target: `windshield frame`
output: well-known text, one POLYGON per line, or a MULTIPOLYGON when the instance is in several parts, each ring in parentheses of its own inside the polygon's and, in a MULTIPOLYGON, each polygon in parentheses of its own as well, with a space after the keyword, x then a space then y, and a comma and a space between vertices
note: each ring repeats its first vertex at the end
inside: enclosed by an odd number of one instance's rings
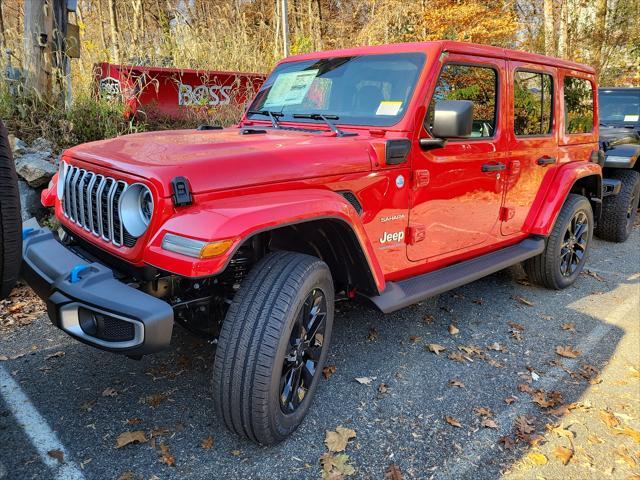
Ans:
POLYGON ((318 126, 318 131, 325 131, 327 124, 322 118, 294 118, 295 114, 320 114, 330 117, 338 114, 339 118, 333 121, 334 125, 349 128, 362 128, 393 129, 406 120, 408 115, 414 107, 417 95, 420 90, 428 64, 428 56, 425 51, 417 49, 390 52, 358 53, 354 54, 336 52, 332 55, 313 57, 287 59, 277 64, 254 97, 245 111, 243 121, 256 122, 256 121, 270 123, 270 119, 265 116, 248 113, 252 110, 266 110, 263 100, 259 105, 258 101, 266 88, 272 86, 276 77, 284 67, 296 64, 308 64, 312 65, 317 62, 349 58, 378 57, 392 57, 413 56, 418 60, 415 78, 406 97, 406 105, 399 114, 390 118, 388 122, 383 121, 377 122, 371 121, 374 117, 368 117, 366 121, 353 121, 337 112, 327 110, 315 109, 311 107, 306 111, 293 111, 287 112, 286 106, 272 110, 278 115, 279 124, 300 124, 318 126))

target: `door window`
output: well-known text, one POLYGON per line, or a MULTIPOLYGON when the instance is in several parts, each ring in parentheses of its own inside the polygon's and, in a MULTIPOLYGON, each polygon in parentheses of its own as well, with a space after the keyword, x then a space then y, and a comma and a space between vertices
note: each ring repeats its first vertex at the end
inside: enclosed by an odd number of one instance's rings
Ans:
POLYGON ((473 111, 473 119, 472 138, 493 137, 496 127, 497 105, 497 73, 493 68, 481 66, 454 64, 446 64, 441 71, 429 108, 425 127, 429 130, 433 117, 436 101, 445 100, 468 100, 474 102, 473 111))
POLYGON ((525 71, 516 71, 514 77, 514 131, 517 136, 538 136, 550 134, 552 129, 553 82, 552 76, 548 74, 525 71))
POLYGON ((582 133, 590 133, 593 129, 593 92, 591 82, 585 79, 568 76, 564 79, 565 132, 571 134, 582 133))

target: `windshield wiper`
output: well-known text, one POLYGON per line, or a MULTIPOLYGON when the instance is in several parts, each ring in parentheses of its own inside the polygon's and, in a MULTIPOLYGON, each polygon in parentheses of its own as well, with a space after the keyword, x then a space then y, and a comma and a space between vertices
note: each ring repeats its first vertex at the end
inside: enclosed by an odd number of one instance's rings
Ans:
POLYGON ((281 117, 285 115, 280 112, 275 112, 268 110, 248 110, 247 113, 250 114, 255 114, 267 116, 270 118, 273 128, 277 129, 281 128, 277 119, 277 117, 281 117))
POLYGON ((323 120, 329 127, 331 131, 340 137, 345 136, 354 136, 358 134, 354 132, 345 132, 339 129, 331 120, 338 120, 340 116, 334 115, 326 115, 318 113, 311 113, 309 114, 294 114, 292 118, 302 119, 323 120))

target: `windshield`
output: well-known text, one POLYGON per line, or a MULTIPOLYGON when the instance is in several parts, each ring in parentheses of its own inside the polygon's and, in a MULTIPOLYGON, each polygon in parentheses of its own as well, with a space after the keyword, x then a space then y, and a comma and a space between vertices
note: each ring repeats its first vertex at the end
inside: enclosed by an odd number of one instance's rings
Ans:
POLYGON ((249 109, 248 117, 254 119, 269 119, 269 112, 277 114, 278 121, 292 121, 297 114, 295 121, 322 123, 326 121, 315 114, 330 118, 338 124, 359 125, 390 126, 400 121, 406 111, 425 60, 424 53, 398 53, 394 54, 337 57, 284 63, 278 66, 265 82, 249 109), (300 119, 300 115, 308 115, 312 118, 300 119))
POLYGON ((640 89, 630 89, 628 90, 599 90, 600 119, 601 123, 608 124, 608 123, 617 124, 640 124, 640 89))

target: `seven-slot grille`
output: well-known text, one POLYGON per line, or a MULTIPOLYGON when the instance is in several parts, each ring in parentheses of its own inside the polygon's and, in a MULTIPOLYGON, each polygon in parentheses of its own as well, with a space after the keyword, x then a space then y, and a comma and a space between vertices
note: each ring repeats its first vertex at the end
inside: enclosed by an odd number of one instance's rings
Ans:
POLYGON ((119 208, 119 199, 129 186, 126 182, 117 180, 76 167, 70 166, 65 178, 64 191, 62 207, 65 216, 85 230, 119 247, 123 245, 130 247, 135 245, 135 238, 128 234, 123 226, 119 208))

